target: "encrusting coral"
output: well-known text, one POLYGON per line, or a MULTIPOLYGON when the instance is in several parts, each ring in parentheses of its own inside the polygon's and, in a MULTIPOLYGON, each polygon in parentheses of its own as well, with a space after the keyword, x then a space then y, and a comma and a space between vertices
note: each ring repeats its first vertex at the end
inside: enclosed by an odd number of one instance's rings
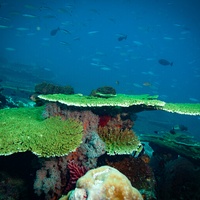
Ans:
POLYGON ((43 107, 39 107, 35 108, 30 108, 6 109, 0 110, 0 155, 9 155, 14 153, 21 152, 30 151, 39 156, 44 157, 48 157, 61 156, 66 155, 75 150, 80 144, 82 140, 83 133, 83 129, 82 124, 74 120, 70 119, 66 120, 61 120, 60 116, 43 119, 42 116, 43 107))
POLYGON ((90 170, 83 176, 79 178, 76 184, 76 189, 72 191, 69 192, 67 196, 64 196, 59 199, 64 199, 71 200, 71 199, 75 200, 79 200, 81 199, 85 200, 89 199, 102 200, 143 200, 143 198, 138 190, 132 186, 130 182, 127 178, 126 176, 121 173, 116 169, 108 166, 103 166, 98 168, 90 170))

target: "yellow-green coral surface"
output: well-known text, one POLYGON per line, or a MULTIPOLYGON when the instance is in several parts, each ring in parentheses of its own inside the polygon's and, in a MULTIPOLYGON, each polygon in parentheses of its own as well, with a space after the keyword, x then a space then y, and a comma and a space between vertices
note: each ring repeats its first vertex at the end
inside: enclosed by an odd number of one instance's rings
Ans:
POLYGON ((98 132, 98 133, 100 137, 106 145, 106 151, 108 155, 123 154, 131 154, 135 152, 137 154, 139 154, 141 152, 142 148, 139 147, 143 147, 142 146, 138 138, 134 133, 132 130, 128 130, 128 129, 123 130, 119 128, 109 128, 105 126, 106 127, 99 127, 98 132))
POLYGON ((151 96, 147 94, 141 95, 132 95, 118 94, 115 96, 108 98, 95 97, 91 96, 86 96, 78 94, 71 95, 59 94, 51 94, 47 95, 39 95, 39 98, 43 99, 48 101, 57 102, 68 105, 68 106, 87 107, 95 107, 112 106, 129 107, 135 105, 157 106, 164 106, 165 102, 155 99, 158 97, 156 96, 151 96))
POLYGON ((60 117, 54 117, 46 119, 42 118, 43 107, 36 108, 18 108, 6 109, 0 110, 0 155, 9 155, 17 152, 21 152, 30 151, 39 156, 44 157, 60 156, 65 155, 74 150, 78 147, 81 142, 83 129, 81 124, 75 121, 69 120, 61 120, 60 117))
POLYGON ((191 115, 200 115, 200 103, 167 103, 167 105, 166 103, 162 109, 163 110, 174 113, 184 114, 191 115))
POLYGON ((101 107, 105 106, 110 107, 121 107, 125 108, 132 107, 140 108, 139 111, 145 110, 151 108, 151 110, 164 110, 164 111, 176 113, 190 115, 200 115, 200 103, 168 103, 157 99, 158 97, 157 95, 153 96, 147 95, 149 94, 137 95, 132 95, 118 94, 109 98, 103 98, 90 96, 86 96, 79 94, 70 95, 60 94, 50 94, 48 95, 39 95, 39 99, 40 98, 47 101, 54 102, 58 102, 69 106, 84 107, 101 107))

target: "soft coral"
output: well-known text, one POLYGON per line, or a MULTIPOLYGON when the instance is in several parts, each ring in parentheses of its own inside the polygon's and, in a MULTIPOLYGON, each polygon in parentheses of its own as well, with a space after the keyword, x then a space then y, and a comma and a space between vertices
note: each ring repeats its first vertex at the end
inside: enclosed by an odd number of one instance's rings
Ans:
POLYGON ((75 162, 73 159, 71 162, 70 160, 68 164, 69 176, 69 181, 66 188, 66 191, 70 191, 70 190, 75 188, 75 185, 78 179, 84 175, 86 175, 84 174, 88 171, 87 170, 84 166, 80 166, 76 163, 75 162))

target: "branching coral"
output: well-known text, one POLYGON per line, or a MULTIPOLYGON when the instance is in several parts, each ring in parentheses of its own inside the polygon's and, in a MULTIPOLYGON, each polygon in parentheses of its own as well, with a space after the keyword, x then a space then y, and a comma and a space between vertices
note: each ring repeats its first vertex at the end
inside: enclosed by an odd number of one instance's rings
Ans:
POLYGON ((131 154, 135 151, 141 151, 140 146, 142 146, 140 142, 137 137, 132 130, 127 129, 123 130, 122 129, 118 127, 110 128, 107 126, 103 127, 99 127, 98 132, 99 135, 101 139, 105 142, 106 146, 106 150, 109 155, 122 154, 131 154))

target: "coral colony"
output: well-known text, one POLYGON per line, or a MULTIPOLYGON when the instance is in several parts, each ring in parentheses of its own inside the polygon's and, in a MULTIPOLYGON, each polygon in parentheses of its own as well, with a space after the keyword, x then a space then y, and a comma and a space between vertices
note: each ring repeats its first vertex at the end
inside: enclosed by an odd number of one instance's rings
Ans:
MULTIPOLYGON (((134 124, 133 115, 138 112, 145 110, 161 110, 183 114, 194 115, 200 115, 200 104, 172 104, 157 100, 157 96, 141 95, 129 95, 117 94, 112 91, 109 94, 109 88, 105 88, 103 93, 101 89, 92 92, 91 96, 84 96, 80 94, 42 94, 36 97, 42 100, 45 106, 30 108, 24 108, 1 110, 0 132, 1 136, 0 145, 0 155, 8 155, 20 152, 30 151, 39 157, 41 167, 37 169, 34 185, 34 190, 39 199, 41 196, 46 200, 64 199, 68 200, 91 199, 103 200, 110 199, 129 199, 127 200, 155 199, 155 179, 154 174, 149 166, 150 157, 143 153, 143 146, 140 140, 134 132, 132 128, 134 124)), ((184 140, 189 138, 183 138, 181 142, 174 136, 169 135, 168 139, 172 149, 179 145, 179 151, 186 149, 181 154, 189 156, 184 144, 184 140)), ((161 137, 159 138, 149 135, 145 135, 143 140, 165 145, 165 138, 161 137)), ((193 145, 194 153, 200 148, 197 144, 193 145)))

